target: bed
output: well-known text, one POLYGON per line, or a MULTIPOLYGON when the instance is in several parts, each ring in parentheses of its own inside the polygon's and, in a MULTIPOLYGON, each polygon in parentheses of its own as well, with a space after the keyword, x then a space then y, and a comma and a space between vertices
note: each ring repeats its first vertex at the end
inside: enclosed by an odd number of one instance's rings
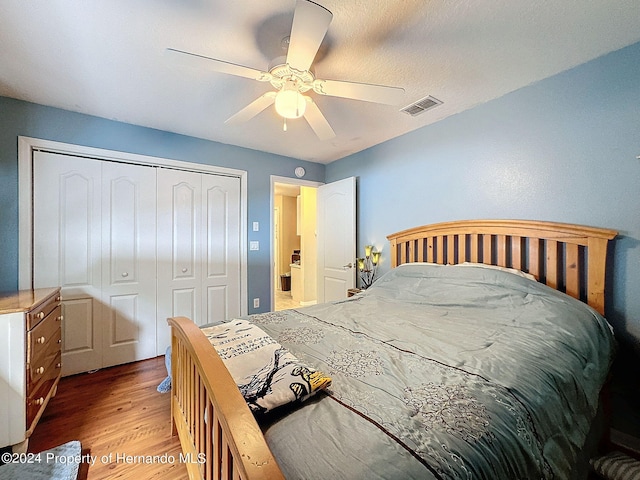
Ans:
POLYGON ((305 363, 332 376, 333 384, 307 400, 254 415, 212 343, 212 336, 185 317, 169 318, 172 329, 172 428, 180 438, 190 478, 221 479, 340 478, 584 478, 585 452, 593 439, 600 395, 616 348, 612 332, 604 317, 607 244, 617 233, 611 230, 550 222, 506 220, 444 222, 407 230, 388 236, 391 268, 366 291, 343 301, 286 311, 252 315, 248 320, 305 363))

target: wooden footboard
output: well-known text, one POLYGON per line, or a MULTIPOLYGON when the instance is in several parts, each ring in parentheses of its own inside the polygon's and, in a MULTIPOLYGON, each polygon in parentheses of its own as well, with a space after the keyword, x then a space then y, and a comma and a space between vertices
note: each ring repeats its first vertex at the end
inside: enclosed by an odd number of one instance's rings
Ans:
POLYGON ((172 329, 172 381, 171 404, 173 422, 172 433, 178 433, 190 479, 224 480, 275 480, 284 478, 250 410, 227 369, 202 331, 189 319, 181 317, 167 319, 172 329))

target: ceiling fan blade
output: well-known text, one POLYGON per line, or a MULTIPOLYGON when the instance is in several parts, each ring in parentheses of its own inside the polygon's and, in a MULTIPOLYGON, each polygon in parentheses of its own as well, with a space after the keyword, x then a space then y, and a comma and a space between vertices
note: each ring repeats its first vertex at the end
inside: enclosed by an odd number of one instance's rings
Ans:
POLYGON ((320 5, 308 0, 297 0, 292 26, 289 45, 286 62, 292 67, 297 70, 304 71, 309 70, 327 31, 333 15, 330 11, 320 5))
POLYGON ((258 98, 241 110, 232 116, 223 123, 227 124, 236 124, 248 121, 273 104, 275 100, 276 92, 270 91, 258 98))
POLYGON ((183 51, 171 48, 167 48, 164 53, 173 60, 178 63, 186 65, 190 67, 205 68, 217 72, 263 81, 270 81, 271 74, 256 69, 228 62, 193 53, 183 51))
POLYGON ((335 137, 336 135, 334 131, 314 101, 309 97, 305 97, 307 104, 304 115, 305 118, 320 140, 328 140, 335 137))
POLYGON ((319 94, 339 97, 359 100, 363 101, 393 105, 399 104, 402 100, 405 92, 403 88, 378 85, 341 81, 316 79, 313 84, 314 91, 319 94))

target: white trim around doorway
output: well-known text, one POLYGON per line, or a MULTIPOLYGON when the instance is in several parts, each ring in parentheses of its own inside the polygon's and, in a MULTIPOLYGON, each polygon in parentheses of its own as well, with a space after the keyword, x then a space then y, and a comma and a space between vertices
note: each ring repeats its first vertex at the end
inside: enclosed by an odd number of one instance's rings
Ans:
POLYGON ((270 221, 269 225, 270 239, 270 283, 271 303, 270 310, 275 309, 275 300, 276 286, 274 282, 274 265, 275 259, 274 244, 273 240, 274 236, 274 220, 273 216, 274 206, 275 183, 299 186, 318 187, 325 184, 323 182, 313 181, 281 176, 271 175, 270 180, 270 221))

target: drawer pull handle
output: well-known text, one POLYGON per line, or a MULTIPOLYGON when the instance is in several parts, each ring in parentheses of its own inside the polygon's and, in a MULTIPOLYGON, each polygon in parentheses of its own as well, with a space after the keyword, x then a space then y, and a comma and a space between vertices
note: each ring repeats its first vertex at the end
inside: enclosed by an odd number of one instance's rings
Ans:
POLYGON ((56 298, 56 302, 60 302, 61 300, 61 296, 57 296, 56 298))
POLYGON ((61 363, 57 363, 56 366, 56 368, 59 368, 57 369, 61 368, 61 363))
POLYGON ((36 343, 40 344, 44 344, 46 340, 47 339, 43 336, 40 337, 36 339, 36 343))
POLYGON ((61 344, 62 343, 62 339, 58 339, 57 343, 61 344))
POLYGON ((182 268, 182 273, 185 273, 189 270, 187 268, 182 268))
POLYGON ((45 368, 41 366, 36 369, 36 373, 41 375, 42 374, 44 373, 45 369, 45 368))
POLYGON ((61 315, 57 317, 58 322, 59 321, 62 321, 64 317, 62 316, 64 315, 61 315))
POLYGON ((37 314, 37 318, 42 319, 46 316, 45 315, 44 312, 40 312, 37 314))
POLYGON ((34 401, 36 402, 33 402, 37 405, 42 405, 44 403, 44 399, 45 398, 41 397, 34 401))
POLYGON ((128 272, 123 272, 122 275, 122 277, 126 277, 124 278, 128 277, 128 272))

